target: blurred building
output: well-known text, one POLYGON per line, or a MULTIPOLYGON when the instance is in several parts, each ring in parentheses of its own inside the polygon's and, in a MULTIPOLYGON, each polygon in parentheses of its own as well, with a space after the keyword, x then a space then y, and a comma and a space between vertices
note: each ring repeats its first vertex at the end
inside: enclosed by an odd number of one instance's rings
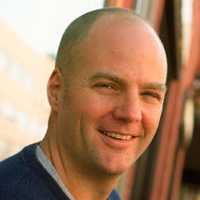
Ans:
POLYGON ((49 110, 46 94, 46 84, 51 71, 53 68, 54 61, 48 57, 40 55, 35 52, 24 43, 23 40, 18 37, 14 31, 9 28, 6 24, 0 21, 0 30, 1 34, 0 41, 0 159, 4 158, 9 155, 10 155, 28 143, 31 143, 42 138, 45 132, 49 110))

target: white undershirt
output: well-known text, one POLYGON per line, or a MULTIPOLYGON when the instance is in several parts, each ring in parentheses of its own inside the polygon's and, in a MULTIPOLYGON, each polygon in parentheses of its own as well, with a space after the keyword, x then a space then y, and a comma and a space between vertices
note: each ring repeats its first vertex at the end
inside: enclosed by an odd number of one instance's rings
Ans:
POLYGON ((57 183, 66 195, 70 200, 75 200, 75 199, 69 191, 67 187, 64 184, 58 174, 55 168, 52 164, 51 162, 45 154, 39 145, 37 145, 36 150, 36 156, 38 160, 50 175, 57 183))

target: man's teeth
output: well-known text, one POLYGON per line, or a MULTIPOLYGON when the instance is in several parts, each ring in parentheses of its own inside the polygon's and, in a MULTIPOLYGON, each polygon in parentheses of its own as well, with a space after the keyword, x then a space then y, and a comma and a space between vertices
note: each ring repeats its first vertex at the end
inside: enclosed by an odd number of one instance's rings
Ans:
POLYGON ((111 132, 103 131, 103 135, 104 134, 108 136, 116 139, 125 140, 129 140, 133 137, 130 135, 123 135, 115 132, 111 132))

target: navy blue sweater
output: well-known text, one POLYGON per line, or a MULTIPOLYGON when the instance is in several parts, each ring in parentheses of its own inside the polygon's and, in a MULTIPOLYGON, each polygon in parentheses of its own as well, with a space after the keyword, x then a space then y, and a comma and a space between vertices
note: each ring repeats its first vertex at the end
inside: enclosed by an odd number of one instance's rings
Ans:
MULTIPOLYGON (((0 162, 0 200, 69 200, 69 199, 55 181, 42 166, 36 157, 35 152, 36 144, 33 144, 26 147, 20 152, 13 156, 5 160, 0 162)), ((120 200, 118 195, 114 190, 110 196, 109 200, 120 200)))

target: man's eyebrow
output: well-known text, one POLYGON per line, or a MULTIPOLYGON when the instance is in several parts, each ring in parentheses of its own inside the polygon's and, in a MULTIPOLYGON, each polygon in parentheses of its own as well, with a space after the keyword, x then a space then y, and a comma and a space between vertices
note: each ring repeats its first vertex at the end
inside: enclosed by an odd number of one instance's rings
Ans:
MULTIPOLYGON (((100 79, 107 79, 118 83, 122 85, 125 85, 125 81, 124 80, 120 78, 115 75, 109 73, 103 72, 98 72, 96 73, 88 79, 90 80, 88 81, 92 81, 100 79)), ((143 88, 146 89, 150 89, 159 90, 165 92, 167 89, 166 84, 162 83, 152 82, 154 83, 147 83, 143 85, 143 88)))
POLYGON ((110 80, 114 82, 116 82, 120 84, 124 84, 124 81, 115 75, 103 72, 97 72, 97 73, 92 76, 91 76, 89 80, 92 81, 99 79, 106 79, 110 80))
POLYGON ((149 84, 144 84, 143 87, 144 89, 148 89, 159 90, 164 92, 168 89, 167 88, 166 84, 160 83, 147 83, 149 84))

